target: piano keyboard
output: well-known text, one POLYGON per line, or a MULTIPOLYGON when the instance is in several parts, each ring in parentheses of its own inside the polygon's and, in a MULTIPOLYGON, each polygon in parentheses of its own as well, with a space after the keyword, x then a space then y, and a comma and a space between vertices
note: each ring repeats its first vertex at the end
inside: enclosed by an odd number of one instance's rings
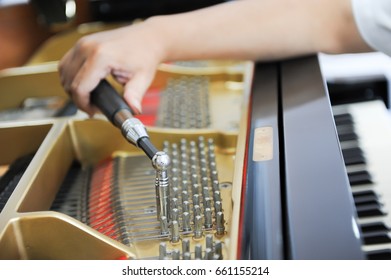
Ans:
POLYGON ((370 101, 336 106, 333 107, 334 117, 348 176, 352 191, 357 213, 358 221, 362 234, 363 249, 368 259, 391 259, 391 218, 389 213, 391 209, 391 177, 388 168, 391 164, 391 119, 390 114, 382 101, 370 101))

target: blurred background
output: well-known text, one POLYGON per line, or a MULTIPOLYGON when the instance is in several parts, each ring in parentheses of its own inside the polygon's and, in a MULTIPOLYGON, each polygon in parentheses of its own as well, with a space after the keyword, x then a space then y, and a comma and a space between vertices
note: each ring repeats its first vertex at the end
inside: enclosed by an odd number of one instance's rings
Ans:
POLYGON ((167 0, 156 1, 152 0, 137 0, 133 1, 119 0, 55 0, 51 1, 33 0, 0 0, 0 50, 2 54, 0 61, 0 69, 11 67, 19 66, 26 62, 29 58, 45 40, 54 35, 65 31, 84 23, 96 21, 103 22, 128 22, 158 14, 167 14, 181 12, 199 8, 218 3, 224 1, 218 0, 191 0, 187 1, 167 0))

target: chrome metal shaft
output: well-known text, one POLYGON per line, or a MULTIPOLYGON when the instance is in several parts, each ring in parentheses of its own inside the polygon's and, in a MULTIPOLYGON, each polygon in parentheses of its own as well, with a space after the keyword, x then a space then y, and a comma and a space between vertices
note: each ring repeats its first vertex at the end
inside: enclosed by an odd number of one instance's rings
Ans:
POLYGON ((170 163, 170 159, 165 152, 159 151, 155 155, 152 159, 152 164, 156 172, 155 186, 156 192, 157 216, 157 220, 160 220, 160 216, 165 216, 169 222, 171 218, 170 203, 170 193, 168 171, 168 167, 170 163))

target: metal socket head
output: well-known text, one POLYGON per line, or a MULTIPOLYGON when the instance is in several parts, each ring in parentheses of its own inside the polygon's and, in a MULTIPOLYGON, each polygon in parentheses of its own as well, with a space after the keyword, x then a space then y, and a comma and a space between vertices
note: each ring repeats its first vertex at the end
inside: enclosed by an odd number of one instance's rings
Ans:
POLYGON ((154 156, 152 159, 152 164, 155 170, 159 171, 163 171, 167 170, 167 169, 170 164, 170 158, 166 153, 162 151, 158 151, 154 156))
POLYGON ((144 126, 141 122, 141 121, 135 118, 128 118, 121 123, 120 128, 121 126, 121 131, 124 137, 131 143, 136 146, 138 146, 138 144, 137 144, 139 140, 140 139, 144 137, 148 137, 147 131, 146 130, 144 126))

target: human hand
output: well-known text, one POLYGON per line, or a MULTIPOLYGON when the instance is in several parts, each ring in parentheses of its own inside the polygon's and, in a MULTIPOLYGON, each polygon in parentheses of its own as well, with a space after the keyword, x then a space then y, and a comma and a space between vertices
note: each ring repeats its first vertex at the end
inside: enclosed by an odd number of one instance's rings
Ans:
POLYGON ((97 33, 83 37, 76 43, 74 47, 67 52, 59 63, 60 78, 65 90, 69 93, 76 105, 82 110, 91 115, 95 114, 96 108, 90 102, 90 92, 98 85, 99 81, 111 74, 116 80, 124 86, 124 99, 136 114, 142 112, 141 101, 145 93, 154 77, 157 66, 161 62, 163 57, 158 38, 155 34, 155 30, 145 22, 108 31, 97 33))

